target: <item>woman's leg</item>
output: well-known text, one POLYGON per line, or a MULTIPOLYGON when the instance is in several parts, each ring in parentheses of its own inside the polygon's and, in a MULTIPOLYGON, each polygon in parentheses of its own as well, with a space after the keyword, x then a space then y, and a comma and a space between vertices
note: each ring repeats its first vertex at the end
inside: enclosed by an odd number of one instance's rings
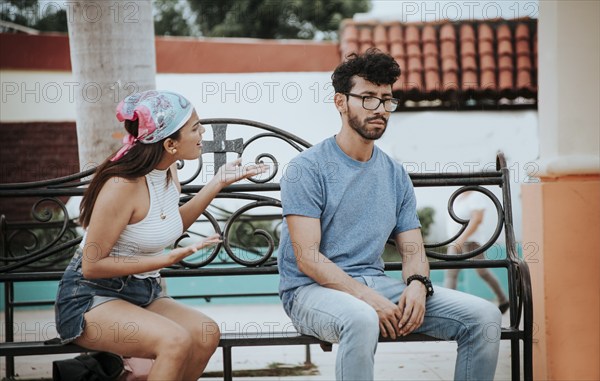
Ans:
POLYGON ((199 378, 204 370, 209 360, 215 351, 219 343, 220 337, 219 327, 214 321, 204 314, 197 310, 177 302, 169 298, 159 298, 147 307, 148 310, 158 314, 177 323, 187 331, 192 340, 192 348, 190 354, 189 360, 184 366, 183 380, 195 380, 199 378))
POLYGON ((183 380, 185 368, 188 363, 190 353, 193 347, 193 343, 190 333, 179 324, 158 314, 122 300, 113 300, 102 304, 85 313, 85 326, 82 336, 76 339, 75 343, 89 349, 110 352, 129 357, 153 358, 155 361, 147 380, 183 380))

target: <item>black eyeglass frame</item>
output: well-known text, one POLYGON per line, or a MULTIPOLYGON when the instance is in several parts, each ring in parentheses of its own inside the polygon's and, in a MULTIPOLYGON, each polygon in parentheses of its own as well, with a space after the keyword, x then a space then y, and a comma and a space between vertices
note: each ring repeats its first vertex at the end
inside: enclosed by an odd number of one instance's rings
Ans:
POLYGON ((391 112, 396 111, 399 106, 400 100, 392 97, 383 99, 372 95, 361 95, 347 92, 349 93, 342 93, 347 96, 351 96, 362 99, 362 107, 367 110, 372 111, 377 109, 382 103, 386 112, 391 112), (377 99, 379 102, 376 107, 372 108, 367 108, 365 105, 365 100, 368 98, 377 99), (388 110, 386 107, 386 102, 394 106, 392 110, 388 110), (396 104, 390 103, 388 102, 392 102, 396 100, 396 104))

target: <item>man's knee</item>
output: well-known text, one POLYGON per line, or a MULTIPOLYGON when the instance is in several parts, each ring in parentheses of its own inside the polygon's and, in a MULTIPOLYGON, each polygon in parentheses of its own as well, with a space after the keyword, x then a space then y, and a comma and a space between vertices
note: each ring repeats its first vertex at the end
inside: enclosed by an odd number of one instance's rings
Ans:
POLYGON ((502 315, 497 306, 489 302, 481 300, 483 301, 477 308, 473 310, 473 319, 479 322, 477 326, 478 332, 474 334, 480 334, 485 341, 492 343, 499 343, 501 334, 502 315))
POLYGON ((365 304, 365 308, 357 309, 352 313, 342 317, 343 323, 342 331, 350 332, 354 335, 360 335, 366 337, 379 337, 379 317, 374 309, 365 304))

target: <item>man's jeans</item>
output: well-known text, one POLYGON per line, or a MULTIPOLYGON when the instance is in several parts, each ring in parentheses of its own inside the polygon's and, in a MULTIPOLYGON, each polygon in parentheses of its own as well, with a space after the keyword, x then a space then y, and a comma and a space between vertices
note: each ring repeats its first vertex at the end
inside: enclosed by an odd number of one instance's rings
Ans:
MULTIPOLYGON (((336 361, 336 380, 374 380, 374 359, 379 333, 379 319, 374 309, 366 303, 346 293, 323 287, 315 283, 295 289, 291 315, 292 321, 299 332, 317 337, 328 342, 340 343, 336 361)), ((480 298, 460 292, 436 286, 434 295, 427 299, 425 317, 422 326, 415 331, 445 340, 455 340, 458 344, 458 352, 454 376, 454 380, 493 380, 498 358, 500 339, 501 313, 496 306, 480 298)), ((354 278, 396 303, 406 286, 404 282, 383 275, 354 278)))

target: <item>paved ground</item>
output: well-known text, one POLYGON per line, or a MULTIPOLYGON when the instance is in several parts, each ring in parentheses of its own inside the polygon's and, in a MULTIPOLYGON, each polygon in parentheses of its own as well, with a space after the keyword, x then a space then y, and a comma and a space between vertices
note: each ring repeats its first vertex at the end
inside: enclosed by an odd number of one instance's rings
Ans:
MULTIPOLYGON (((375 380, 449 380, 453 378, 453 372, 456 355, 456 343, 430 342, 428 343, 383 343, 379 345, 376 357, 375 380)), ((238 331, 254 332, 259 329, 267 331, 285 330, 286 324, 291 324, 279 304, 266 304, 264 305, 202 305, 201 310, 220 323, 221 332, 238 331)), ((275 364, 299 365, 305 362, 305 348, 301 346, 249 347, 233 349, 233 370, 250 369, 264 369, 275 364)), ((15 340, 40 340, 55 337, 53 309, 20 311, 15 318, 18 330, 15 340)), ((317 375, 278 377, 239 377, 234 380, 335 380, 334 366, 337 347, 335 345, 332 353, 322 352, 319 346, 313 345, 311 349, 312 362, 316 365, 317 375)), ((51 379, 51 364, 54 359, 73 357, 75 355, 62 355, 60 356, 30 356, 17 358, 16 366, 18 375, 25 379, 51 379)), ((503 340, 495 380, 510 380, 510 343, 503 340)), ((213 356, 207 368, 208 372, 222 370, 222 357, 220 351, 213 356)), ((5 359, 0 357, 0 377, 4 375, 5 359)), ((0 330, 4 330, 4 317, 0 314, 1 325, 0 330)), ((217 380, 220 378, 201 378, 208 380, 217 380)), ((3 338, 4 332, 0 331, 3 338)))

